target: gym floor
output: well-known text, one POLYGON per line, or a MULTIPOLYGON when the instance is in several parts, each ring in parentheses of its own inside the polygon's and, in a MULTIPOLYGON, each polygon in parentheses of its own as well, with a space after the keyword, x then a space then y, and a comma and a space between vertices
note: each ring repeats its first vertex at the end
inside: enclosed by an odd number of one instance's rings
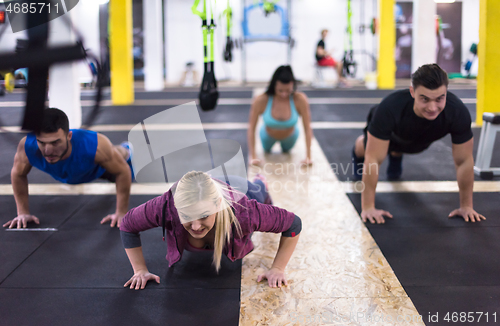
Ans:
MULTIPOLYGON (((145 290, 136 291, 122 288, 133 272, 121 244, 119 230, 98 224, 101 218, 115 210, 114 184, 95 182, 82 186, 63 185, 34 168, 30 173, 30 209, 42 222, 26 231, 8 230, 0 231, 0 325, 315 325, 447 325, 452 324, 452 313, 483 314, 480 324, 493 324, 496 318, 500 319, 500 277, 499 180, 483 181, 476 178, 474 208, 488 219, 480 223, 466 223, 458 218, 447 219, 448 213, 459 206, 450 136, 436 142, 425 153, 403 156, 403 179, 399 182, 386 182, 385 163, 381 168, 377 206, 392 213, 395 217, 384 225, 365 225, 359 220, 360 196, 350 178, 350 155, 354 141, 361 133, 369 108, 380 101, 390 91, 370 91, 359 88, 336 90, 314 90, 303 87, 310 100, 315 139, 312 144, 313 168, 295 168, 305 156, 303 132, 290 155, 281 154, 276 146, 266 160, 269 164, 265 170, 249 169, 249 177, 257 172, 266 173, 275 204, 294 212, 303 219, 303 231, 296 250, 287 268, 290 287, 272 290, 265 282, 256 283, 257 275, 271 264, 277 247, 279 234, 254 234, 253 239, 256 249, 240 262, 223 261, 221 272, 217 275, 212 267, 210 255, 186 252, 181 261, 170 269, 165 259, 166 249, 160 229, 144 232, 142 238, 145 257, 150 271, 161 277, 161 284, 149 283, 145 290)), ((134 105, 112 107, 107 96, 103 108, 92 129, 104 133, 115 145, 125 140, 132 126, 154 114, 197 98, 198 89, 171 89, 161 92, 146 92, 138 88, 134 105)), ((261 91, 250 87, 222 87, 218 108, 212 112, 199 112, 208 139, 226 138, 238 141, 246 158, 247 150, 246 131, 251 99, 254 93, 261 91)), ((0 123, 4 128, 0 135, 0 196, 2 224, 17 215, 10 181, 10 172, 16 147, 23 134, 16 132, 23 110, 23 93, 13 93, 0 99, 0 123)), ((167 185, 148 186, 133 184, 130 207, 135 207, 167 190, 167 185)), ((462 99, 475 118, 475 90, 468 86, 453 85, 449 89, 462 99)), ((92 103, 91 92, 83 91, 82 98, 84 116, 90 112, 92 103)), ((492 165, 500 167, 500 141, 497 137, 492 165)), ((474 127, 475 142, 474 155, 477 149, 480 129, 474 127)))

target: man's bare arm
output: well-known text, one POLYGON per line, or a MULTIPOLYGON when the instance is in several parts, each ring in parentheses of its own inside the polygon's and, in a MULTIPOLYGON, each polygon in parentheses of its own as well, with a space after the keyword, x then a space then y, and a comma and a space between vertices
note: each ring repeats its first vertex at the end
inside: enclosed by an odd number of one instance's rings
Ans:
POLYGON ((466 222, 470 221, 474 222, 479 221, 486 218, 478 213, 473 209, 473 195, 474 173, 473 169, 474 167, 474 163, 472 151, 473 151, 473 139, 470 140, 462 144, 452 144, 453 157, 455 165, 459 190, 460 202, 460 208, 453 211, 449 214, 449 217, 457 215, 462 216, 466 222))
POLYGON ((95 163, 99 164, 110 173, 116 176, 116 210, 115 214, 109 215, 102 220, 101 223, 111 220, 111 226, 115 226, 116 222, 118 227, 121 220, 128 210, 131 184, 131 174, 130 167, 120 153, 114 147, 108 138, 102 134, 98 134, 98 145, 95 158, 95 163))
POLYGON ((39 219, 36 217, 31 215, 29 209, 29 200, 28 181, 27 177, 32 167, 25 152, 25 146, 26 136, 19 142, 16 154, 15 154, 13 166, 11 170, 11 181, 17 209, 17 217, 7 222, 2 226, 11 228, 15 227, 19 228, 22 227, 27 228, 27 223, 32 221, 39 224, 39 219))
POLYGON ((362 208, 361 217, 365 223, 367 219, 372 223, 384 223, 385 221, 383 216, 393 217, 390 213, 386 211, 375 209, 375 199, 376 187, 378 182, 379 170, 381 164, 387 155, 389 144, 389 140, 383 140, 373 136, 368 131, 367 136, 368 138, 365 153, 363 176, 362 180, 364 185, 364 189, 361 196, 362 208))

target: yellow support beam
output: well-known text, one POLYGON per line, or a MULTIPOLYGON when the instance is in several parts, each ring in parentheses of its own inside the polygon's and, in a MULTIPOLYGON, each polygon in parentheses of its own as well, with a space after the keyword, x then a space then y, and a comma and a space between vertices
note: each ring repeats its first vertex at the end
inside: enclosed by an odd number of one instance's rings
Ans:
POLYGON ((111 0, 109 3, 109 15, 110 59, 111 81, 111 97, 113 105, 125 105, 134 103, 134 87, 133 64, 133 58, 132 54, 133 46, 133 35, 132 4, 132 0, 111 0))
POLYGON ((396 30, 394 12, 395 0, 378 0, 379 24, 379 52, 377 64, 377 83, 379 89, 395 89, 395 81, 396 67, 395 58, 396 30))
POLYGON ((500 112, 500 92, 498 91, 500 87, 500 32, 500 0, 480 0, 480 18, 478 52, 478 61, 477 92, 476 125, 481 126, 483 121, 482 116, 484 112, 500 112))

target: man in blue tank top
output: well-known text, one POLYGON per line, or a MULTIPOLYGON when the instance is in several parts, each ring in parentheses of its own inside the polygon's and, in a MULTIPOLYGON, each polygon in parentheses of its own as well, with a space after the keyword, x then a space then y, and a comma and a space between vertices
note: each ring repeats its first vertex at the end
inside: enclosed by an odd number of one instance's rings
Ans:
POLYGON ((20 141, 14 160, 14 164, 11 173, 11 180, 17 208, 17 217, 2 226, 12 228, 26 228, 29 222, 39 223, 39 219, 30 213, 28 202, 28 181, 27 176, 33 166, 47 173, 60 182, 71 184, 80 184, 102 178, 116 183, 116 212, 101 219, 101 224, 110 221, 111 227, 120 226, 121 220, 128 210, 131 183, 133 176, 131 164, 131 150, 128 142, 115 147, 106 136, 92 131, 77 129, 69 129, 69 122, 65 113, 59 109, 51 108, 45 110, 40 134, 30 133, 20 141))

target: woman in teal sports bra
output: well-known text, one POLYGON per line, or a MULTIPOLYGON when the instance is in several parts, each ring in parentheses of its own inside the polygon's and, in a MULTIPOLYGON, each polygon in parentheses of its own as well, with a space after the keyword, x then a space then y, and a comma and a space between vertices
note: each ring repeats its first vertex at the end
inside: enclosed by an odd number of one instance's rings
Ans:
POLYGON ((305 131, 306 145, 306 158, 301 163, 307 165, 312 165, 310 148, 313 135, 310 123, 310 110, 307 97, 304 93, 296 92, 296 81, 290 66, 280 66, 274 73, 267 90, 264 94, 257 96, 254 100, 251 108, 249 120, 248 139, 248 143, 250 155, 250 164, 256 165, 260 165, 261 161, 257 156, 255 150, 255 133, 258 117, 263 114, 264 124, 259 132, 263 148, 266 153, 270 152, 273 145, 278 141, 284 153, 289 152, 294 145, 298 137, 299 133, 298 129, 296 125, 301 115, 305 131))

